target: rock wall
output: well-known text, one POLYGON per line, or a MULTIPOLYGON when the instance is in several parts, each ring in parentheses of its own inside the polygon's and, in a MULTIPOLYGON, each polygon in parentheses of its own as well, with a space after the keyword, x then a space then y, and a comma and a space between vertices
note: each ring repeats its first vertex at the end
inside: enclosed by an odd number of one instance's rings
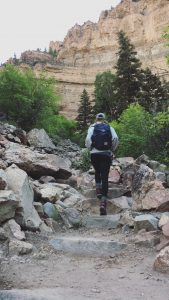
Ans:
POLYGON ((45 71, 56 78, 58 82, 58 88, 62 96, 62 113, 73 119, 76 115, 80 96, 85 87, 92 100, 93 89, 96 74, 109 70, 113 72, 117 59, 118 44, 117 37, 117 32, 121 30, 125 31, 127 35, 135 46, 138 53, 138 57, 142 61, 143 67, 149 67, 153 72, 158 74, 163 77, 169 78, 169 68, 166 63, 165 57, 169 50, 164 47, 164 41, 162 37, 164 30, 169 23, 169 0, 122 0, 120 4, 116 7, 102 12, 99 19, 98 23, 86 22, 81 26, 76 24, 73 28, 68 31, 63 43, 51 42, 49 46, 58 53, 57 60, 54 64, 49 63, 44 66, 45 71))

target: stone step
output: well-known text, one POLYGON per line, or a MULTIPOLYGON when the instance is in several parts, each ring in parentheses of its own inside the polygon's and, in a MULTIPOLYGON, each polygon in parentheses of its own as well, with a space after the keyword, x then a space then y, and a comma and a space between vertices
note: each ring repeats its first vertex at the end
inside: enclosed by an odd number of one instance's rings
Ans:
MULTIPOLYGON (((75 290, 75 291, 71 288, 66 288, 59 287, 55 288, 39 288, 34 290, 30 289, 23 289, 21 290, 17 289, 0 291, 0 300, 62 300, 66 299, 73 300, 79 300, 79 290, 75 290)), ((86 300, 86 296, 82 297, 84 296, 80 297, 81 300, 86 300)), ((99 299, 94 297, 93 300, 97 299, 99 299)))
POLYGON ((87 228, 105 229, 116 229, 119 224, 120 218, 120 214, 115 214, 113 215, 102 216, 96 215, 88 215, 83 217, 82 221, 82 225, 87 228))
MULTIPOLYGON (((133 201, 132 198, 127 197, 125 196, 119 197, 121 198, 108 199, 107 204, 107 213, 108 215, 112 215, 120 213, 122 211, 124 211, 130 209, 132 201, 133 201), (122 201, 123 199, 123 203, 122 201)), ((97 199, 96 197, 94 198, 87 198, 81 201, 78 208, 82 211, 86 213, 90 212, 90 214, 100 215, 100 199, 97 199)))
MULTIPOLYGON (((110 199, 121 197, 123 195, 127 192, 127 189, 123 188, 125 187, 121 185, 116 185, 113 187, 109 188, 108 197, 110 199)), ((96 196, 96 190, 94 189, 87 189, 82 191, 83 195, 87 198, 95 198, 96 196)))
POLYGON ((91 256, 102 256, 107 257, 114 254, 114 253, 122 250, 126 248, 127 244, 112 240, 104 239, 91 238, 83 237, 55 237, 57 238, 51 240, 50 243, 57 251, 61 251, 73 254, 91 256))

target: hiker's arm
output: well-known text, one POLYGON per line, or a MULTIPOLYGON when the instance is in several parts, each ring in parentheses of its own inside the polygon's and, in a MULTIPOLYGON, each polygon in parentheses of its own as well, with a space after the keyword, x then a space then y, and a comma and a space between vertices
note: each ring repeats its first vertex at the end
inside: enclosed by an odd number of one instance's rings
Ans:
POLYGON ((92 140, 91 139, 93 132, 93 127, 89 127, 85 142, 85 146, 90 150, 91 150, 92 140))
POLYGON ((118 145, 119 141, 118 137, 114 129, 114 128, 111 127, 112 141, 112 150, 115 151, 118 145))

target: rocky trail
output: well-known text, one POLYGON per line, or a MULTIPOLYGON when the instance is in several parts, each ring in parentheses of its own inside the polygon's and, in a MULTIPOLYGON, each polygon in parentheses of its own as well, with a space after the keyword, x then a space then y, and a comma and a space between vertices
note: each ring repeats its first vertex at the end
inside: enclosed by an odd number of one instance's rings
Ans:
POLYGON ((107 208, 108 216, 99 216, 99 199, 96 199, 93 170, 82 172, 72 167, 79 157, 80 149, 69 141, 65 141, 60 144, 54 145, 44 130, 34 129, 27 134, 11 125, 7 124, 0 124, 0 300, 60 300, 64 299, 77 300, 89 299, 122 300, 135 300, 139 299, 150 300, 169 300, 169 172, 166 166, 150 159, 144 155, 135 160, 131 157, 121 158, 113 162, 109 176, 109 195, 107 208))
POLYGON ((34 250, 31 255, 21 256, 14 256, 6 259, 1 266, 0 285, 0 299, 10 300, 15 299, 44 300, 48 299, 51 300, 56 299, 60 300, 65 299, 75 300, 92 299, 120 300, 129 299, 159 300, 168 299, 169 291, 169 278, 164 274, 159 273, 153 270, 153 265, 156 254, 156 250, 153 248, 136 246, 132 241, 133 236, 132 232, 128 235, 123 234, 117 230, 82 230, 71 230, 43 236, 41 233, 27 233, 27 241, 31 242, 34 246, 34 250), (79 255, 56 250, 50 245, 50 241, 61 235, 65 238, 85 239, 90 237, 93 240, 104 240, 105 242, 114 240, 128 244, 126 248, 120 251, 112 251, 111 255, 102 256, 90 254, 87 248, 83 251, 88 254, 79 255))

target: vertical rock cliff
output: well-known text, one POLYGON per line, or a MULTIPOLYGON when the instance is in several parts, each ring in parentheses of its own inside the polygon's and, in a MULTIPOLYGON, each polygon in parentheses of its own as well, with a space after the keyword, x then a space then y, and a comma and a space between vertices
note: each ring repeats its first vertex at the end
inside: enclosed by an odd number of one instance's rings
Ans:
POLYGON ((121 30, 125 31, 127 35, 135 46, 139 57, 144 67, 149 67, 153 72, 163 76, 169 76, 169 68, 166 63, 165 57, 169 50, 164 47, 164 41, 162 37, 164 30, 169 23, 169 0, 124 0, 116 7, 102 12, 99 19, 98 23, 93 23, 89 21, 85 22, 82 26, 76 24, 74 27, 69 30, 63 42, 51 42, 49 47, 57 51, 57 59, 53 64, 50 62, 45 64, 43 67, 46 71, 57 79, 59 90, 62 96, 62 112, 67 116, 73 118, 76 116, 80 95, 85 87, 92 99, 95 78, 96 74, 110 69, 113 73, 117 58, 118 45, 117 36, 117 32, 121 30))

